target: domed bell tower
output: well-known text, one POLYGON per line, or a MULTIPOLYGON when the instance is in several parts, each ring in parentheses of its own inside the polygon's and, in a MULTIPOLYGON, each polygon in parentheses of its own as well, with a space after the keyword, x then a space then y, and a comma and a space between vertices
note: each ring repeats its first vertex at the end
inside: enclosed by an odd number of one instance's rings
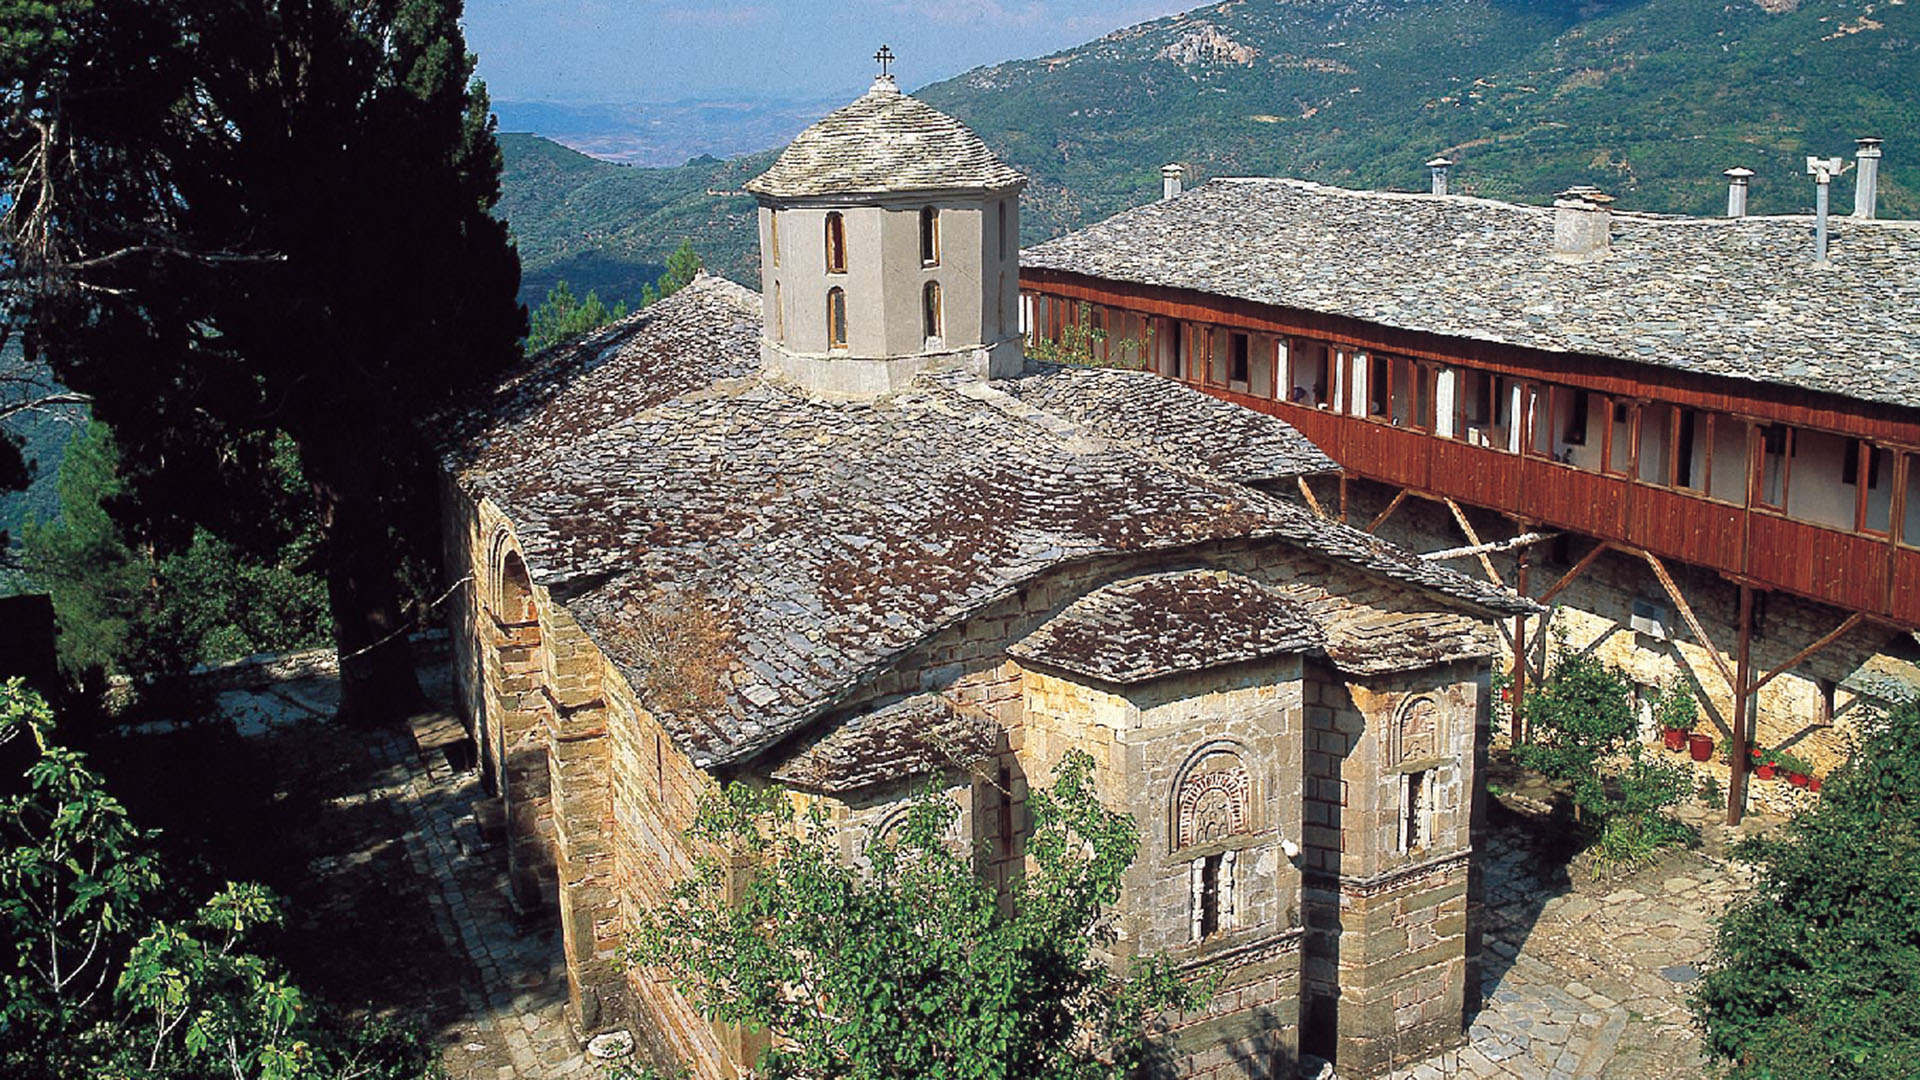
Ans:
POLYGON ((764 327, 762 351, 766 366, 815 393, 874 397, 904 388, 922 369, 959 367, 985 379, 1017 375, 1023 362, 1018 323, 1018 197, 1026 178, 1003 163, 965 126, 900 91, 887 67, 893 56, 884 45, 875 57, 883 69, 868 93, 801 132, 767 172, 744 185, 758 199, 764 327))

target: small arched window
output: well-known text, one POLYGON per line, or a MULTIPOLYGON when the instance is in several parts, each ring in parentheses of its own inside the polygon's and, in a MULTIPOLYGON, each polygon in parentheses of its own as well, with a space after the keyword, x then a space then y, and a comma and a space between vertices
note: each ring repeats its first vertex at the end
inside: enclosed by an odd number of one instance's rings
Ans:
POLYGON ((826 217, 825 234, 827 273, 845 273, 847 268, 847 255, 844 221, 840 212, 831 212, 826 217))
POLYGON ((940 286, 935 282, 927 282, 923 292, 923 317, 924 337, 931 339, 943 338, 940 286))
POLYGON ((939 211, 933 207, 926 207, 920 213, 920 236, 921 258, 923 265, 930 266, 939 264, 939 211))
POLYGON ((778 212, 774 210, 769 210, 769 249, 771 265, 777 268, 780 264, 780 241, 778 212))
POLYGON ((784 343, 785 339, 784 306, 782 283, 775 280, 774 288, 775 341, 784 343))
POLYGON ((831 349, 847 349, 847 322, 845 293, 842 288, 836 287, 829 290, 827 297, 827 312, 828 344, 831 349))
POLYGON ((1009 217, 1008 202, 1003 200, 998 205, 998 257, 1003 261, 1007 258, 1008 238, 1008 221, 1009 217))

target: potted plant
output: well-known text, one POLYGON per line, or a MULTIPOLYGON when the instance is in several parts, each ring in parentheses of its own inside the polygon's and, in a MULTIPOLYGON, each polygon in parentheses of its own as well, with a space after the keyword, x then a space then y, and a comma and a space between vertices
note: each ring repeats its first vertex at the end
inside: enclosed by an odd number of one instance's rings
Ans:
POLYGON ((1790 753, 1781 753, 1777 762, 1779 769, 1786 774, 1787 781, 1797 787, 1808 787, 1811 779, 1812 767, 1806 760, 1790 753))
POLYGON ((1777 752, 1756 748, 1755 757, 1757 765, 1755 773, 1760 780, 1772 780, 1778 771, 1777 752))
POLYGON ((1818 776, 1810 776, 1809 780, 1808 789, 1810 792, 1819 793, 1822 787, 1822 778, 1818 776))
POLYGON ((1709 735, 1695 732, 1688 735, 1687 740, 1691 760, 1698 762, 1706 762, 1710 760, 1715 746, 1714 739, 1709 735))
POLYGON ((1662 691, 1655 705, 1655 717, 1663 732, 1663 743, 1668 750, 1674 752, 1690 749, 1690 736, 1698 721, 1698 711, 1696 703, 1690 691, 1683 687, 1670 687, 1662 691))

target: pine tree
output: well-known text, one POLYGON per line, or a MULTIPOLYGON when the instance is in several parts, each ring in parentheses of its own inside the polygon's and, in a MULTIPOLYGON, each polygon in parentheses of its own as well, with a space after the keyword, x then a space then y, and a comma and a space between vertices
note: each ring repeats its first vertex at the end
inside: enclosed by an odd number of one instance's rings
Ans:
POLYGON ((502 223, 491 217, 501 166, 484 95, 461 35, 457 0, 97 0, 59 8, 66 51, 35 75, 46 157, 22 156, 11 143, 4 164, 18 177, 26 160, 55 162, 37 186, 56 211, 44 221, 11 223, 12 246, 38 268, 32 295, 32 338, 66 385, 89 394, 120 442, 127 514, 139 539, 164 552, 183 550, 200 527, 249 552, 269 551, 285 532, 285 492, 275 488, 275 439, 291 437, 322 524, 320 549, 343 669, 344 712, 368 716, 406 712, 420 698, 408 644, 407 566, 438 559, 433 457, 417 424, 461 388, 514 362, 526 320, 515 300, 519 270, 502 223))

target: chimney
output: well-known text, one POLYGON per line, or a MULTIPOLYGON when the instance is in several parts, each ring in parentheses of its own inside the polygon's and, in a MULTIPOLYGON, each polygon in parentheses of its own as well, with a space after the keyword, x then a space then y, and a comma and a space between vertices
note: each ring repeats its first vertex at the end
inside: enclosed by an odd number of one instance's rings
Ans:
POLYGON ((1807 157, 1807 172, 1815 178, 1817 187, 1815 216, 1816 264, 1823 265, 1828 263, 1830 190, 1832 179, 1844 171, 1843 159, 1807 157))
POLYGON ((1163 181, 1163 200, 1172 199, 1180 195, 1182 191, 1183 167, 1175 163, 1170 163, 1163 166, 1161 170, 1163 181))
POLYGON ((1558 194, 1555 202, 1554 257, 1561 262, 1594 262, 1606 257, 1609 248, 1610 214, 1608 206, 1614 199, 1591 186, 1577 186, 1558 194))
POLYGON ((1864 137, 1857 140, 1857 165, 1856 192, 1853 216, 1862 219, 1872 219, 1876 217, 1877 205, 1877 174, 1879 161, 1882 155, 1882 138, 1864 137))
POLYGON ((1727 218, 1741 218, 1747 215, 1748 197, 1751 179, 1755 174, 1753 170, 1740 167, 1736 167, 1723 171, 1729 182, 1727 218))
POLYGON ((1439 156, 1425 163, 1431 169, 1432 189, 1432 194, 1442 196, 1449 194, 1448 171, 1455 162, 1444 156, 1439 156))

